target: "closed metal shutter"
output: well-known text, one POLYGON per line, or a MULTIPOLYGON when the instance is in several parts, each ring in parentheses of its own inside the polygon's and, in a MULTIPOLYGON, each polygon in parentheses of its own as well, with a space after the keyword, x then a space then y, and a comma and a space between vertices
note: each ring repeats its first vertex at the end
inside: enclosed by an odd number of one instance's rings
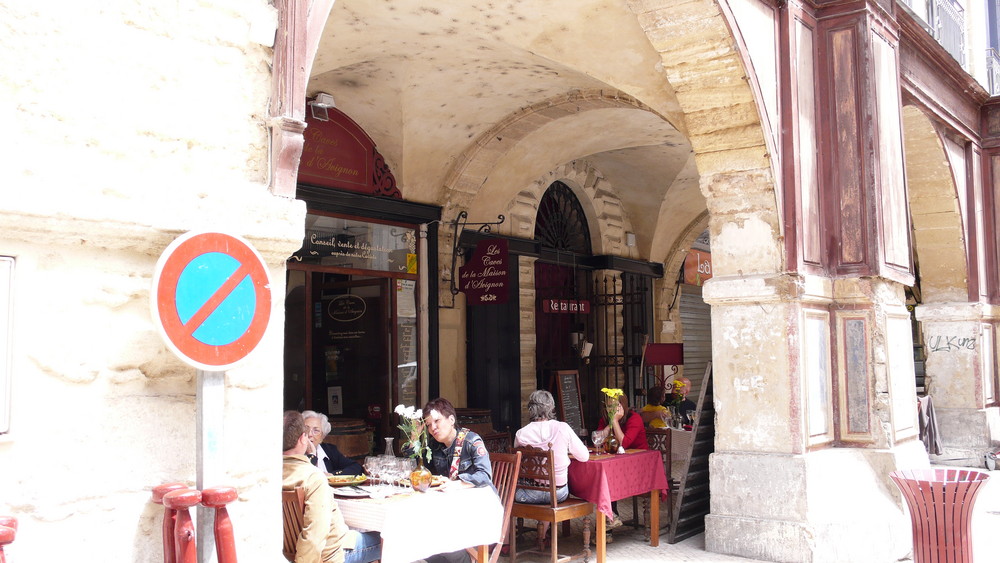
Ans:
POLYGON ((694 398, 699 396, 704 378, 706 367, 711 360, 712 345, 710 306, 703 301, 701 286, 682 284, 680 300, 680 319, 682 324, 684 351, 684 374, 692 383, 692 388, 688 396, 694 398))

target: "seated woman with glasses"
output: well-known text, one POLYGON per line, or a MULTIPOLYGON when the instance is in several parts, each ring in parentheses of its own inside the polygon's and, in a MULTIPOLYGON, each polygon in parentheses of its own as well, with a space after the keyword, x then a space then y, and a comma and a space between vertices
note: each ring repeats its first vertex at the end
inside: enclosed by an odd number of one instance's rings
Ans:
POLYGON ((362 475, 364 470, 359 463, 352 459, 343 455, 339 450, 336 445, 322 442, 331 431, 332 427, 326 415, 309 410, 302 413, 306 428, 306 432, 311 444, 310 461, 322 471, 329 474, 362 475))

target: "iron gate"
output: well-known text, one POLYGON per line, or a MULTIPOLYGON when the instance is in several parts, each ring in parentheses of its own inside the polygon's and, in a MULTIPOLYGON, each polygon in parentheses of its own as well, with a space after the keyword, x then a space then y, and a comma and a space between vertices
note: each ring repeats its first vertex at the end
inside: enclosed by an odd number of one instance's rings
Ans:
POLYGON ((599 275, 595 277, 593 286, 594 290, 593 327, 596 340, 595 349, 591 357, 598 393, 601 387, 622 388, 629 397, 631 406, 638 407, 645 404, 644 393, 647 383, 639 374, 643 346, 652 329, 652 278, 627 273, 619 275, 599 275))

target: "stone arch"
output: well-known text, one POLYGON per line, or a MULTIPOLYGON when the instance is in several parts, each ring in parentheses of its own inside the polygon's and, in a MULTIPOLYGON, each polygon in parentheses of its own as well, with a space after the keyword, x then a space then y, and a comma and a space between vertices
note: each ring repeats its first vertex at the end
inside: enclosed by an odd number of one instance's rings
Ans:
POLYGON ((650 112, 667 121, 664 117, 632 97, 615 90, 576 91, 523 108, 511 114, 483 133, 459 156, 444 182, 444 217, 450 217, 465 209, 471 209, 481 187, 496 163, 512 146, 532 132, 556 119, 573 116, 589 111, 616 108, 632 109, 650 112))
POLYGON ((680 317, 675 316, 678 310, 677 298, 681 283, 679 277, 679 273, 690 247, 694 242, 709 226, 710 215, 707 209, 686 225, 679 236, 675 240, 662 260, 664 267, 664 277, 655 281, 654 287, 654 326, 663 326, 662 322, 675 321, 673 332, 672 330, 661 331, 658 341, 665 342, 679 341, 683 333, 683 327, 674 320, 680 317))
POLYGON ((903 108, 905 164, 915 252, 918 258, 923 302, 962 302, 968 299, 968 263, 961 208, 956 186, 955 172, 948 159, 941 134, 925 113, 915 106, 908 105, 903 108))
POLYGON ((745 70, 743 57, 720 3, 703 1, 683 4, 656 2, 628 2, 651 44, 660 55, 664 71, 685 116, 685 133, 692 146, 701 190, 706 199, 710 218, 709 224, 713 242, 713 269, 720 275, 783 272, 780 216, 775 179, 757 98, 751 85, 757 78, 745 70))
MULTIPOLYGON (((555 168, 537 179, 530 185, 513 196, 506 206, 507 221, 502 229, 502 233, 523 238, 532 238, 539 203, 543 194, 554 181, 561 181, 571 188, 582 206, 590 229, 592 252, 596 254, 620 254, 624 244, 624 233, 632 228, 621 201, 610 184, 598 170, 585 160, 577 160, 555 168)), ((479 212, 475 203, 470 210, 474 214, 479 212)))

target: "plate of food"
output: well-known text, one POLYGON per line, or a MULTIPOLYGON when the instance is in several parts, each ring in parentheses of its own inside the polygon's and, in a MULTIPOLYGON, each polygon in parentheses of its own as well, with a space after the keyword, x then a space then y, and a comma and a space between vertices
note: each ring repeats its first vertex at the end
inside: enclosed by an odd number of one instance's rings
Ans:
POLYGON ((366 482, 368 478, 366 475, 328 475, 328 481, 330 485, 335 487, 350 486, 355 486, 366 482))
MULTIPOLYGON (((449 480, 447 477, 434 475, 431 479, 430 488, 439 487, 443 485, 449 480)), ((410 478, 405 478, 399 481, 400 485, 407 486, 407 487, 411 486, 410 478)))

